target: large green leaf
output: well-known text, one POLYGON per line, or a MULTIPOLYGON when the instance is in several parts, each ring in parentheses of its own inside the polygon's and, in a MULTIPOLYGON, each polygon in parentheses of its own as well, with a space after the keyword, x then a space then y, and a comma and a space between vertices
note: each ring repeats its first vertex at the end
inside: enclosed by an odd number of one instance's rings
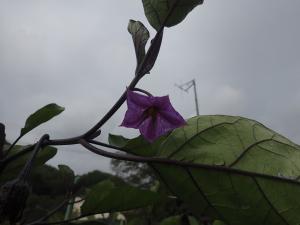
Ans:
POLYGON ((184 20, 188 13, 193 10, 196 6, 202 4, 204 0, 143 0, 144 11, 147 18, 150 24, 157 30, 158 30, 167 16, 173 5, 173 4, 177 4, 176 5, 172 13, 168 19, 165 26, 169 27, 173 26, 179 23, 183 20, 184 20))
POLYGON ((131 186, 125 185, 115 186, 111 181, 107 180, 99 183, 93 187, 87 195, 86 199, 81 209, 83 214, 98 213, 113 212, 124 211, 132 209, 144 207, 155 203, 160 199, 160 195, 154 192, 139 189, 131 186))
MULTIPOLYGON (((161 161, 155 160, 151 165, 161 179, 171 191, 185 202, 196 215, 206 215, 223 221, 228 225, 251 225, 255 224, 290 225, 300 224, 300 183, 298 179, 300 172, 300 147, 282 136, 253 120, 240 117, 226 116, 201 116, 190 119, 187 126, 174 130, 159 147, 155 157, 166 159, 161 161)), ((139 153, 137 148, 134 153, 139 153)))
MULTIPOLYGON (((1 171, 0 178, 0 184, 3 182, 10 180, 16 177, 25 165, 28 159, 31 155, 31 152, 27 152, 21 156, 16 159, 12 161, 1 171)), ((42 148, 41 150, 38 154, 34 162, 34 166, 35 168, 40 165, 42 165, 57 154, 57 149, 53 147, 49 146, 42 148)), ((15 146, 10 153, 9 156, 14 156, 12 155, 16 154, 21 151, 25 147, 23 146, 15 146)))
POLYGON ((25 124, 24 128, 21 129, 21 131, 20 135, 22 136, 41 124, 46 122, 59 114, 64 111, 64 107, 62 107, 54 103, 51 103, 41 108, 29 116, 26 121, 25 124))

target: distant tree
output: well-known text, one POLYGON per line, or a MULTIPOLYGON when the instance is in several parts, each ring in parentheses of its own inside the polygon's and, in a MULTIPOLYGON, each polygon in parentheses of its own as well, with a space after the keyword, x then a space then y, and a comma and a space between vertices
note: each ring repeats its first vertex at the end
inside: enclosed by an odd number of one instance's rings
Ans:
POLYGON ((154 186, 157 179, 153 171, 148 165, 144 163, 140 163, 124 161, 113 159, 111 161, 111 167, 117 177, 119 177, 129 184, 143 188, 150 188, 154 186))
MULTIPOLYGON (((66 196, 71 193, 74 193, 75 196, 79 196, 83 197, 86 193, 89 188, 98 183, 104 180, 110 179, 116 183, 122 183, 123 181, 115 177, 110 174, 99 171, 93 171, 78 177, 77 181, 74 185, 74 174, 70 173, 67 173, 61 169, 59 169, 49 165, 42 165, 33 171, 30 177, 30 182, 32 185, 32 193, 29 198, 27 204, 26 210, 24 212, 24 216, 27 222, 33 221, 47 214, 50 210, 54 208, 66 199, 66 196)), ((56 221, 63 220, 66 212, 67 205, 59 210, 49 221, 56 221)))

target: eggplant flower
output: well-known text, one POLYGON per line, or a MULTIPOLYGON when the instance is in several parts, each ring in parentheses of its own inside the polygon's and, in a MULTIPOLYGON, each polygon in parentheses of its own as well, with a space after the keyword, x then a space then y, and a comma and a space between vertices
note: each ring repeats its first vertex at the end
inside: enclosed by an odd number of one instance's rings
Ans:
POLYGON ((174 129, 182 126, 186 124, 185 120, 183 118, 173 107, 168 96, 157 97, 151 96, 142 95, 129 90, 127 92, 127 104, 128 108, 121 126, 138 129, 145 139, 152 142, 159 137, 174 129))

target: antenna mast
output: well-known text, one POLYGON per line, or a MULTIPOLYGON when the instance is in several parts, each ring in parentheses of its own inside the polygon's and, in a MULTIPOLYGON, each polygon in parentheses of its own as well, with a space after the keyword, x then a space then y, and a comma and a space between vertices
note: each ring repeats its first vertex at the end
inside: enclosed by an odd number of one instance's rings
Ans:
POLYGON ((180 85, 175 84, 175 86, 182 90, 183 91, 188 92, 190 88, 192 88, 193 86, 194 94, 195 103, 196 109, 196 113, 198 117, 199 115, 199 111, 198 100, 197 96, 196 83, 195 79, 194 79, 190 81, 180 85))

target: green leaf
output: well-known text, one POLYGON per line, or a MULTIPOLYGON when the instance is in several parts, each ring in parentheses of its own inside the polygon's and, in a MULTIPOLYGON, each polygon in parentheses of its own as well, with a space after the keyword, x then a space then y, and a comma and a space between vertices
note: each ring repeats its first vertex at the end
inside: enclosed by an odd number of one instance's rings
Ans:
POLYGON ((176 215, 178 216, 173 216, 166 218, 162 221, 161 220, 160 225, 182 225, 186 224, 193 225, 199 225, 199 224, 194 217, 189 216, 187 217, 186 215, 186 220, 187 220, 189 221, 185 221, 188 223, 184 223, 184 219, 182 215, 176 215))
POLYGON ((29 116, 26 121, 25 124, 24 128, 21 129, 21 131, 20 135, 22 136, 24 135, 41 124, 46 122, 59 114, 64 111, 64 107, 62 107, 54 103, 51 103, 41 108, 29 116))
POLYGON ((189 221, 189 224, 192 225, 199 225, 199 224, 195 217, 190 216, 188 217, 189 221))
POLYGON ((110 225, 110 224, 105 222, 99 221, 85 221, 81 222, 68 223, 65 225, 110 225))
POLYGON ((214 221, 213 225, 226 225, 221 221, 217 220, 215 221, 214 221))
POLYGON ((211 165, 222 166, 254 172, 277 176, 282 176, 294 178, 300 175, 300 160, 299 146, 261 124, 253 120, 240 117, 228 116, 201 116, 190 119, 187 126, 175 130, 162 144, 157 155, 181 161, 187 161, 191 162, 211 165))
POLYGON ((111 181, 107 180, 99 183, 93 187, 87 195, 86 199, 84 203, 81 208, 83 214, 96 213, 114 212, 123 211, 144 207, 152 204, 158 201, 160 197, 160 195, 154 192, 143 190, 130 186, 126 185, 116 186, 111 181))
POLYGON ((109 134, 108 140, 111 145, 118 147, 124 148, 125 151, 129 153, 137 155, 146 156, 153 156, 157 154, 158 149, 161 144, 166 138, 168 136, 163 136, 154 141, 152 144, 149 144, 149 141, 145 140, 141 135, 137 137, 132 139, 128 139, 120 135, 109 134))
POLYGON ((108 140, 109 144, 113 145, 114 146, 120 147, 122 148, 126 146, 130 140, 135 140, 133 139, 129 139, 124 137, 120 135, 109 134, 108 140))
POLYGON ((66 165, 58 165, 59 171, 59 175, 61 179, 64 183, 64 185, 66 189, 66 191, 70 191, 73 185, 74 185, 74 181, 75 177, 74 173, 72 169, 66 165))
MULTIPOLYGON (((16 177, 25 165, 28 159, 31 155, 31 152, 26 153, 15 160, 11 161, 4 169, 1 173, 0 179, 0 183, 16 178, 16 177)), ((47 146, 42 149, 38 154, 36 159, 35 160, 34 165, 34 169, 39 166, 42 165, 57 154, 57 149, 53 147, 49 146, 47 146)), ((10 156, 11 156, 21 151, 25 147, 16 145, 12 150, 9 155, 10 156)))
POLYGON ((226 116, 199 116, 188 120, 188 125, 173 131, 159 147, 156 157, 168 159, 170 163, 159 161, 152 163, 152 167, 171 192, 185 202, 196 215, 206 215, 214 219, 218 219, 229 225, 246 225, 261 224, 284 225, 296 225, 300 223, 300 183, 298 179, 300 175, 300 147, 272 130, 253 120, 240 117, 226 116))
POLYGON ((137 217, 133 218, 133 219, 128 221, 127 225, 140 225, 145 223, 142 217, 141 219, 140 217, 138 218, 137 217))
POLYGON ((132 37, 134 44, 137 62, 137 69, 143 60, 145 56, 145 47, 149 38, 150 37, 149 32, 145 26, 139 21, 130 20, 128 26, 128 30, 132 37))
POLYGON ((74 173, 74 172, 69 166, 65 165, 58 165, 59 170, 60 172, 63 176, 71 178, 73 181, 75 176, 74 173))
POLYGON ((197 6, 203 3, 203 0, 143 0, 144 11, 147 18, 152 27, 158 30, 167 16, 173 5, 176 4, 174 9, 172 13, 168 19, 165 26, 170 27, 176 25, 183 21, 190 11, 191 11, 197 6))
POLYGON ((181 225, 181 216, 171 216, 173 217, 169 217, 163 220, 160 224, 161 225, 181 225))

